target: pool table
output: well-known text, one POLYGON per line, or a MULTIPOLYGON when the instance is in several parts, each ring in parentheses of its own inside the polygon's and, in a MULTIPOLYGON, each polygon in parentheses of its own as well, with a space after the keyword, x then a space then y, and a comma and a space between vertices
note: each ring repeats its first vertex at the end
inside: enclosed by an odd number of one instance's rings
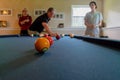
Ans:
MULTIPOLYGON (((92 37, 92 39, 86 39, 86 37, 80 37, 78 36, 74 38, 71 38, 67 36, 64 37, 59 40, 55 40, 53 45, 50 47, 48 51, 43 54, 36 54, 39 53, 35 50, 34 45, 34 41, 35 41, 37 37, 20 37, 14 36, 2 37, 4 36, 0 37, 0 80, 120 80, 120 51, 119 47, 110 47, 111 43, 109 46, 105 46, 107 45, 105 41, 101 42, 104 43, 101 45, 100 41, 98 38, 95 42, 92 37)), ((116 45, 119 46, 119 42, 118 40, 116 45)))

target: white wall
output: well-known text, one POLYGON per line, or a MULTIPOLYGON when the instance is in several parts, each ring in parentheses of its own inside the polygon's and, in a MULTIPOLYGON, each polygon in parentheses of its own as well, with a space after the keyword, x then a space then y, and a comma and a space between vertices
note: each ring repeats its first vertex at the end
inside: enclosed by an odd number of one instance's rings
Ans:
POLYGON ((120 0, 104 0, 104 18, 107 24, 107 27, 120 27, 120 0))
POLYGON ((105 0, 103 1, 104 5, 103 11, 104 15, 104 19, 107 25, 106 29, 107 28, 106 30, 105 28, 105 34, 109 36, 109 38, 114 39, 120 40, 120 0, 105 0))

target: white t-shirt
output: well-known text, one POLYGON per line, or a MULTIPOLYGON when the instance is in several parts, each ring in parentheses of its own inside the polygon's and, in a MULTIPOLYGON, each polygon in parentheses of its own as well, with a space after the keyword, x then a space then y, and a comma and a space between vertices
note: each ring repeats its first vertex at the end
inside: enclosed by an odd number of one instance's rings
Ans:
POLYGON ((99 35, 99 25, 98 27, 99 22, 103 20, 103 17, 101 13, 96 11, 97 12, 88 12, 85 17, 85 20, 90 24, 92 24, 96 26, 94 29, 90 29, 88 26, 86 29, 86 33, 85 31, 86 35, 87 35, 95 37, 98 37, 99 35))

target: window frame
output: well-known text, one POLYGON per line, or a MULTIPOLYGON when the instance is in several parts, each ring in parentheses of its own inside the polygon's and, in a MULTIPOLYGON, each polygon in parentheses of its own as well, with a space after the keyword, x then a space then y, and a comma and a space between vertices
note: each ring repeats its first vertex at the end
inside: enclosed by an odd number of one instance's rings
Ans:
MULTIPOLYGON (((83 8, 87 7, 88 9, 89 5, 72 5, 71 8, 71 27, 74 28, 86 28, 82 26, 73 26, 73 8, 74 8, 77 7, 75 8, 79 7, 77 8, 81 7, 85 7, 83 8)), ((89 12, 89 11, 88 10, 88 12, 89 12)))

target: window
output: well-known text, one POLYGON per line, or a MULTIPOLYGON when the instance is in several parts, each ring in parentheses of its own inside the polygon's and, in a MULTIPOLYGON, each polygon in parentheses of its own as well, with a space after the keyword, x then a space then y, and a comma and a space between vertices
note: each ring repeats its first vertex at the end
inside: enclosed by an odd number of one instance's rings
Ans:
POLYGON ((72 8, 72 27, 77 28, 84 28, 85 27, 84 22, 84 18, 86 14, 86 13, 90 11, 90 9, 88 5, 73 5, 72 8))

